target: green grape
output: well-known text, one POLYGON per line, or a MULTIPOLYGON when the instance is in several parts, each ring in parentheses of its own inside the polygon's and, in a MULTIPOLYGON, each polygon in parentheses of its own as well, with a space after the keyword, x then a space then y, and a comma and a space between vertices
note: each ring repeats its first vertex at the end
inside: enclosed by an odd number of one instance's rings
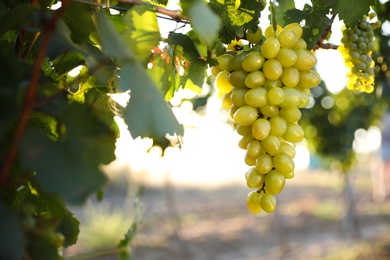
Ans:
POLYGON ((220 65, 216 65, 211 67, 211 71, 212 75, 216 77, 222 70, 219 66, 220 65))
POLYGON ((285 92, 285 97, 283 102, 278 106, 282 107, 297 107, 301 99, 301 94, 298 90, 294 88, 285 87, 281 89, 285 92))
POLYGON ((237 125, 236 130, 238 134, 242 136, 251 135, 252 133, 252 125, 245 126, 237 125))
POLYGON ((258 116, 258 114, 257 109, 252 106, 246 105, 245 106, 239 107, 236 112, 235 112, 233 117, 234 121, 237 125, 248 126, 254 123, 258 116))
POLYGON ((285 179, 292 179, 295 175, 295 173, 293 172, 289 172, 291 173, 284 174, 285 179))
POLYGON ((221 103, 223 108, 228 110, 231 107, 232 103, 231 99, 230 98, 231 93, 229 92, 230 93, 223 94, 221 100, 222 102, 221 103))
POLYGON ((273 162, 275 169, 279 171, 284 174, 290 173, 290 172, 294 171, 295 165, 295 164, 291 157, 286 154, 282 153, 277 153, 273 158, 273 162))
POLYGON ((228 79, 231 85, 235 86, 233 87, 241 88, 246 87, 245 84, 245 79, 248 74, 249 73, 242 70, 234 70, 234 71, 230 73, 228 79))
POLYGON ((314 55, 309 50, 303 49, 294 49, 297 55, 297 60, 293 66, 299 70, 309 70, 313 68, 317 61, 314 55))
POLYGON ((261 41, 263 34, 262 36, 262 31, 261 27, 258 27, 256 31, 254 33, 250 33, 248 30, 246 33, 246 38, 250 43, 255 44, 259 43, 261 41))
POLYGON ((275 58, 276 59, 280 62, 283 67, 289 67, 293 66, 296 62, 297 60, 297 56, 296 51, 290 48, 281 48, 278 54, 275 58))
POLYGON ((261 107, 260 108, 260 113, 265 116, 268 117, 273 117, 278 115, 279 113, 279 107, 276 105, 267 104, 261 107))
POLYGON ((294 31, 298 38, 300 38, 301 37, 303 33, 303 29, 301 25, 297 23, 291 23, 289 24, 288 24, 282 29, 286 30, 290 30, 294 31))
POLYGON ((280 116, 276 116, 269 119, 270 125, 271 126, 270 131, 269 133, 275 136, 283 136, 286 131, 287 127, 287 123, 285 119, 280 116))
POLYGON ((284 174, 277 170, 273 170, 271 171, 265 175, 265 177, 263 181, 265 185, 265 188, 264 186, 266 193, 267 193, 275 195, 280 193, 283 189, 285 184, 285 179, 284 174))
POLYGON ((246 199, 247 206, 249 211, 254 214, 257 214, 262 211, 262 209, 260 205, 260 200, 261 196, 260 193, 259 193, 255 191, 250 191, 247 196, 246 199))
POLYGON ((228 93, 232 90, 233 86, 230 83, 228 79, 228 78, 230 74, 228 71, 221 71, 217 76, 215 81, 215 85, 216 85, 218 91, 223 94, 228 93))
POLYGON ((226 71, 230 71, 232 70, 231 63, 234 57, 233 55, 226 53, 223 54, 217 57, 218 64, 220 68, 221 69, 226 71))
POLYGON ((268 137, 271 127, 270 123, 269 121, 265 119, 259 118, 252 124, 252 133, 254 137, 258 140, 262 140, 268 137))
POLYGON ((298 41, 298 37, 296 33, 292 30, 286 29, 285 28, 277 35, 277 39, 279 40, 281 48, 294 48, 298 41))
POLYGON ((278 105, 282 103, 284 101, 285 95, 284 91, 281 88, 277 87, 273 87, 268 90, 267 96, 268 104, 274 105, 278 105))
POLYGON ((265 59, 263 55, 259 52, 257 51, 253 51, 249 53, 248 53, 242 62, 242 66, 243 70, 248 71, 246 72, 251 72, 259 70, 263 65, 265 61, 265 59))
POLYGON ((254 71, 250 73, 249 73, 246 78, 245 81, 245 85, 249 88, 255 88, 260 87, 264 85, 266 81, 266 79, 262 71, 254 71))
POLYGON ((297 43, 294 48, 294 50, 301 49, 307 49, 307 44, 305 40, 301 38, 299 38, 297 43))
POLYGON ((266 29, 265 28, 264 35, 266 39, 277 36, 279 33, 283 28, 283 27, 278 24, 276 26, 276 31, 274 30, 273 25, 269 25, 266 29))
POLYGON ((273 164, 272 157, 268 154, 264 153, 264 154, 259 155, 256 160, 256 164, 255 167, 257 171, 261 174, 265 174, 269 173, 272 169, 273 168, 273 164))
POLYGON ((320 75, 316 71, 312 70, 304 70, 299 72, 299 82, 298 84, 300 88, 306 89, 316 87, 320 83, 321 79, 320 75))
POLYGON ((231 66, 232 70, 242 70, 242 62, 246 56, 247 54, 248 53, 244 51, 242 52, 241 52, 235 55, 231 62, 231 66))
POLYGON ((253 140, 249 142, 246 149, 247 151, 248 156, 255 158, 256 158, 261 154, 265 152, 262 149, 262 148, 261 144, 259 140, 253 140))
POLYGON ((264 63, 263 67, 263 71, 264 75, 267 79, 274 80, 276 80, 280 78, 283 72, 283 68, 281 64, 278 60, 274 59, 269 59, 264 63))
POLYGON ((292 160, 295 157, 296 153, 296 151, 294 147, 288 143, 286 142, 281 142, 280 147, 278 153, 278 154, 282 153, 288 155, 292 160))
POLYGON ((260 108, 266 105, 267 103, 267 90, 261 87, 257 87, 259 88, 254 88, 249 90, 245 95, 244 99, 246 104, 247 104, 254 107, 258 107, 260 108))
POLYGON ((279 88, 283 86, 282 81, 280 79, 274 80, 266 79, 265 83, 264 83, 263 87, 268 90, 275 87, 279 88))
POLYGON ((265 212, 270 213, 271 213, 275 210, 276 206, 276 198, 274 195, 267 193, 265 193, 261 195, 260 200, 260 208, 262 208, 265 212))
POLYGON ((273 135, 269 135, 261 141, 261 144, 265 152, 266 152, 270 155, 273 156, 277 154, 280 147, 280 141, 279 137, 273 135))
POLYGON ((261 47, 261 53, 264 57, 268 59, 272 59, 276 57, 279 52, 280 48, 280 44, 279 40, 275 37, 269 37, 269 38, 265 40, 261 47))
POLYGON ((254 166, 256 164, 256 160, 257 158, 249 156, 247 152, 246 152, 244 157, 244 161, 246 164, 246 165, 250 166, 254 166))
POLYGON ((253 140, 254 140, 254 139, 253 135, 245 135, 247 136, 242 136, 238 143, 239 148, 244 149, 246 149, 249 143, 253 140))
POLYGON ((239 106, 236 106, 236 105, 232 103, 231 107, 229 109, 229 113, 232 118, 234 117, 234 113, 238 110, 239 106))
POLYGON ((300 119, 302 115, 301 111, 296 107, 282 107, 279 112, 279 115, 283 118, 284 118, 286 122, 291 123, 297 123, 300 119))
POLYGON ((338 48, 344 59, 346 65, 350 70, 347 75, 349 79, 347 86, 350 89, 356 90, 369 93, 373 92, 374 88, 373 84, 374 80, 374 74, 370 75, 367 70, 374 67, 375 63, 371 56, 375 46, 373 42, 374 40, 374 34, 373 29, 382 22, 378 21, 378 24, 365 21, 372 18, 366 16, 356 24, 354 28, 343 28, 342 44, 338 48), (366 72, 369 76, 364 75, 366 72))
POLYGON ((288 122, 286 132, 283 136, 283 139, 289 142, 295 143, 298 142, 302 141, 304 137, 304 132, 301 126, 297 124, 289 123, 288 122))
POLYGON ((246 88, 234 88, 231 92, 230 99, 233 104, 239 107, 243 106, 247 104, 245 101, 245 96, 248 91, 248 89, 246 88))
MULTIPOLYGON (((246 200, 249 211, 256 214, 263 210, 268 213, 272 213, 276 206, 276 199, 274 195, 279 194, 284 188, 285 180, 293 178, 295 165, 293 159, 296 154, 294 143, 302 141, 304 137, 303 129, 298 123, 302 115, 300 109, 306 107, 310 100, 310 89, 320 84, 320 75, 312 69, 317 61, 313 53, 307 49, 307 42, 301 38, 303 31, 302 27, 297 23, 287 24, 284 28, 277 24, 275 32, 271 25, 264 30, 265 41, 261 44, 262 32, 260 27, 253 35, 246 31, 246 36, 250 44, 242 47, 246 51, 236 52, 227 52, 218 58, 219 65, 212 68, 212 72, 216 77, 216 87, 224 108, 229 109, 237 134, 241 136, 237 146, 245 151, 244 161, 250 168, 245 174, 246 183, 249 188, 257 190, 248 193, 246 200)), ((349 88, 369 88, 368 81, 372 86, 374 74, 374 63, 369 54, 362 53, 362 49, 374 48, 366 38, 375 36, 372 32, 364 28, 371 27, 366 24, 359 29, 349 32, 342 37, 343 44, 348 44, 348 51, 343 51, 347 54, 351 53, 348 64, 357 79, 354 84, 348 84, 349 88), (368 87, 362 86, 362 79, 368 87), (354 65, 358 60, 360 65, 354 65), (348 42, 351 38, 355 42, 348 42)))
POLYGON ((300 78, 300 72, 294 67, 286 67, 285 69, 284 67, 282 74, 280 78, 283 84, 287 87, 294 87, 298 85, 300 78))
POLYGON ((261 188, 263 184, 265 179, 265 175, 261 174, 257 171, 255 167, 251 167, 247 172, 245 176, 246 178, 246 183, 249 188, 261 188))

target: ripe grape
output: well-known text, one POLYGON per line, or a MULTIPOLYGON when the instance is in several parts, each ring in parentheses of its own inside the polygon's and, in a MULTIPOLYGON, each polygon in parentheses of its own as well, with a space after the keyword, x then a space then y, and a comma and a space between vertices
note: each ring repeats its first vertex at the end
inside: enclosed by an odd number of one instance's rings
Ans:
POLYGON ((374 91, 374 69, 375 63, 371 55, 374 48, 374 34, 373 30, 380 24, 380 21, 373 23, 368 22, 367 19, 369 20, 375 17, 375 13, 372 13, 367 16, 365 16, 352 28, 346 28, 345 26, 342 28, 343 36, 341 40, 341 44, 338 48, 344 58, 345 63, 349 70, 347 76, 349 80, 347 87, 348 89, 371 93, 374 91))
MULTIPOLYGON (((313 53, 307 49, 306 41, 302 37, 303 29, 297 22, 282 27, 278 24, 275 32, 270 25, 264 32, 264 39, 260 26, 256 34, 245 33, 250 45, 239 50, 224 53, 217 58, 218 64, 212 71, 216 78, 215 83, 224 108, 228 109, 233 121, 235 129, 241 137, 237 146, 245 151, 244 161, 250 168, 245 174, 246 185, 253 190, 248 193, 246 200, 249 211, 256 214, 262 211, 272 213, 276 206, 276 195, 283 191, 286 180, 294 177, 295 164, 294 160, 296 153, 294 144, 303 140, 305 133, 299 124, 302 114, 300 110, 308 105, 310 100, 310 89, 317 86, 321 80, 320 76, 313 68, 317 61, 313 53)), ((353 37, 354 59, 360 62, 359 68, 365 70, 361 77, 372 83, 371 79, 374 73, 369 55, 360 53, 359 50, 373 48, 369 42, 364 41, 363 36, 373 37, 372 33, 367 32, 361 36, 353 37)))

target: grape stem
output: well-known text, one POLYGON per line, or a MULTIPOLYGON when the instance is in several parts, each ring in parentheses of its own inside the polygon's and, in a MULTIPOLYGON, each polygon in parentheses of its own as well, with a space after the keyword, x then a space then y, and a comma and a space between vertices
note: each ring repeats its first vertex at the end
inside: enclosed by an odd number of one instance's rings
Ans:
POLYGON ((332 46, 336 46, 337 45, 328 45, 331 46, 333 47, 332 48, 327 48, 322 46, 327 46, 327 44, 325 44, 323 43, 325 39, 326 39, 328 35, 331 31, 331 27, 333 23, 333 22, 336 17, 338 13, 336 13, 332 15, 331 20, 332 21, 328 27, 327 27, 325 31, 321 36, 320 38, 315 45, 314 44, 313 51, 314 51, 320 48, 326 49, 337 49, 337 47, 335 48, 332 46))
POLYGON ((34 64, 32 76, 27 90, 24 102, 23 107, 22 113, 14 136, 11 144, 10 149, 2 166, 0 174, 0 187, 7 183, 9 174, 16 157, 20 141, 24 133, 35 103, 35 96, 41 72, 42 64, 45 58, 45 54, 48 47, 49 41, 52 35, 55 31, 57 22, 60 18, 66 7, 69 5, 70 1, 68 0, 63 0, 61 8, 59 8, 49 22, 42 22, 44 25, 43 39, 40 47, 34 64))

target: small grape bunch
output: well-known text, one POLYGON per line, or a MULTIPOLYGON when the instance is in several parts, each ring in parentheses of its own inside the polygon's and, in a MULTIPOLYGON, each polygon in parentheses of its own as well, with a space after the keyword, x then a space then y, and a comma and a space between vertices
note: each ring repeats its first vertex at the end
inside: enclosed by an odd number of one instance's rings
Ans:
POLYGON ((368 21, 376 16, 375 13, 371 13, 367 16, 364 16, 362 20, 357 23, 354 28, 347 28, 343 25, 343 36, 341 40, 341 44, 338 48, 344 58, 345 63, 349 70, 347 74, 349 81, 347 85, 347 89, 355 90, 368 93, 372 93, 374 90, 374 69, 375 63, 371 55, 375 46, 373 42, 374 40, 374 30, 380 26, 380 22, 371 23, 368 21))
POLYGON ((263 210, 268 213, 272 213, 276 206, 276 196, 283 190, 286 179, 294 178, 294 171, 295 143, 302 141, 304 137, 304 131, 298 123, 301 117, 301 109, 308 105, 310 98, 310 89, 318 85, 321 80, 320 76, 313 68, 317 61, 313 53, 307 47, 305 40, 301 38, 303 30, 298 23, 287 24, 284 28, 278 25, 275 29, 271 26, 267 27, 263 35, 259 36, 260 28, 256 33, 256 37, 249 36, 250 48, 244 48, 240 51, 230 50, 217 57, 218 65, 212 67, 212 72, 216 77, 215 84, 222 102, 222 107, 228 110, 233 120, 236 132, 241 136, 238 146, 246 151, 244 161, 250 167, 245 174, 246 184, 251 190, 248 194, 246 200, 249 211, 256 214, 263 210))

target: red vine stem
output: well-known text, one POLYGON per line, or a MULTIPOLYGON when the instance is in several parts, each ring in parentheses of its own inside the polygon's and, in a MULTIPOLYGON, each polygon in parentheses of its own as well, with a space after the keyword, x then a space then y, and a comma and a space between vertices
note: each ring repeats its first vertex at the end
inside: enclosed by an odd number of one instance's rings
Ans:
MULTIPOLYGON (((332 27, 333 22, 337 15, 337 13, 334 13, 331 18, 332 22, 326 29, 324 33, 321 36, 321 37, 314 46, 313 49, 314 50, 321 48, 328 49, 335 49, 334 46, 327 46, 323 43, 327 36, 331 30, 331 25, 332 27)), ((337 47, 336 48, 337 50, 337 47)))
POLYGON ((24 133, 29 119, 33 109, 34 105, 35 96, 41 72, 41 67, 44 60, 46 51, 48 47, 49 41, 52 35, 55 30, 57 22, 63 13, 65 9, 69 4, 69 0, 63 0, 60 8, 56 10, 53 16, 50 21, 46 22, 43 34, 43 39, 33 67, 33 71, 31 79, 27 90, 22 113, 13 139, 11 145, 10 149, 8 153, 5 161, 1 169, 0 182, 0 187, 7 183, 9 174, 16 158, 17 153, 19 144, 22 137, 24 133))

